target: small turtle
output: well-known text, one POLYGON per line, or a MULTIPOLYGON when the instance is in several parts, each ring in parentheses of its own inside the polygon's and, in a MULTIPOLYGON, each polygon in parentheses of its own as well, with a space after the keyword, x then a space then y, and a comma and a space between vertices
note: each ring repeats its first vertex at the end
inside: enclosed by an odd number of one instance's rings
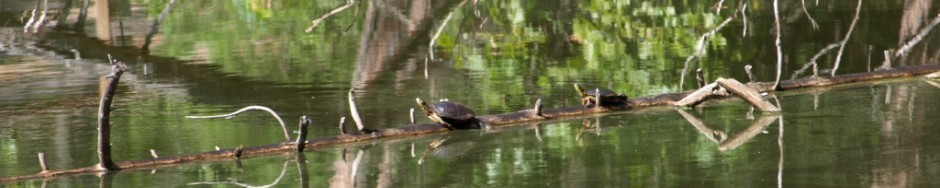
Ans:
POLYGON ((576 90, 582 97, 582 105, 585 107, 595 107, 598 103, 602 106, 617 104, 622 104, 627 102, 628 98, 626 95, 619 94, 613 91, 606 89, 600 88, 596 88, 588 90, 584 90, 579 84, 573 84, 576 90), (599 98, 601 100, 596 100, 599 98))
POLYGON ((419 98, 416 98, 416 101, 421 108, 431 120, 444 125, 449 129, 471 129, 480 128, 482 124, 479 120, 475 118, 475 112, 472 110, 458 103, 447 101, 441 101, 432 105, 429 105, 419 98))

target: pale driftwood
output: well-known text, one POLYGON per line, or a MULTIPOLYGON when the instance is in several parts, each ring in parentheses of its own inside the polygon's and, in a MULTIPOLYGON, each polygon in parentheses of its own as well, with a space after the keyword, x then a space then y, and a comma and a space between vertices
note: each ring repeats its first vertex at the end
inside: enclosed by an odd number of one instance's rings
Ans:
POLYGON ((781 116, 778 114, 776 115, 765 115, 761 116, 756 120, 747 128, 730 137, 730 138, 719 145, 718 149, 722 152, 732 150, 738 147, 762 132, 762 131, 781 116))
POLYGON ((683 106, 693 106, 703 101, 708 97, 714 95, 717 88, 717 83, 712 83, 706 85, 691 93, 685 97, 680 100, 675 102, 674 105, 682 107, 683 106))
POLYGON ((335 14, 336 14, 350 7, 355 3, 354 0, 347 0, 346 4, 336 8, 321 16, 317 18, 312 21, 312 25, 305 30, 305 32, 311 32, 324 20, 335 14))
MULTIPOLYGON (((481 121, 492 126, 504 126, 543 121, 550 119, 556 120, 560 119, 581 117, 592 114, 598 114, 657 106, 672 105, 689 94, 689 91, 680 93, 670 93, 647 97, 631 98, 627 103, 606 106, 602 108, 588 108, 581 105, 542 110, 545 117, 534 117, 529 109, 493 115, 483 115, 476 117, 481 121)), ((201 153, 162 157, 158 159, 147 159, 115 163, 119 170, 128 170, 151 169, 181 164, 232 159, 238 157, 250 157, 297 151, 292 140, 279 143, 268 145, 243 148, 225 149, 201 153)), ((802 79, 782 81, 779 87, 784 90, 852 83, 884 79, 919 76, 940 71, 940 65, 928 65, 904 67, 887 70, 879 70, 871 72, 839 75, 835 77, 806 78, 802 79)), ((426 135, 451 131, 441 124, 419 124, 410 126, 380 130, 371 134, 356 133, 339 135, 331 137, 307 139, 305 150, 312 150, 320 148, 342 146, 385 139, 408 138, 420 135, 426 135)), ((9 177, 0 177, 0 183, 19 181, 38 178, 52 178, 72 175, 91 174, 101 172, 96 166, 65 170, 56 170, 43 173, 9 177)), ((759 82, 748 85, 762 92, 772 90, 773 83, 759 82)), ((731 145, 732 141, 726 141, 724 145, 731 145)))
POLYGON ((857 22, 859 18, 859 15, 861 10, 862 0, 859 0, 857 4, 854 20, 851 23, 846 35, 840 43, 840 47, 836 56, 836 58, 830 76, 835 76, 840 64, 842 55, 847 42, 850 38, 852 34, 857 22))
POLYGON ((150 153, 153 158, 159 158, 159 156, 154 149, 150 149, 150 153))
POLYGON ((729 79, 719 78, 716 82, 722 87, 726 89, 731 93, 736 95, 747 101, 760 110, 766 112, 779 112, 781 109, 772 104, 765 100, 761 96, 756 90, 745 85, 733 79, 729 79))
POLYGON ((281 126, 285 139, 286 140, 291 140, 288 130, 284 122, 280 116, 273 110, 267 107, 261 106, 248 106, 231 113, 218 115, 202 116, 185 116, 185 118, 194 119, 201 119, 224 118, 228 119, 236 117, 239 114, 247 111, 254 110, 258 110, 267 112, 273 116, 278 122, 281 126))

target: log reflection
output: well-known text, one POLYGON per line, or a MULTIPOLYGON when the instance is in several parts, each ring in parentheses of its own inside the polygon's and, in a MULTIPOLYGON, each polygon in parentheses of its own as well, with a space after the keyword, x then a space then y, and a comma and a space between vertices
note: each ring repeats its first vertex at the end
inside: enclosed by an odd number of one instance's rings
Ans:
POLYGON ((278 184, 284 176, 286 172, 287 168, 290 163, 291 160, 285 160, 282 166, 282 169, 279 175, 272 183, 264 185, 261 185, 257 186, 239 182, 238 180, 232 178, 228 178, 228 181, 218 182, 198 182, 190 183, 187 185, 212 185, 229 184, 241 187, 254 188, 263 188, 272 187, 278 184))
POLYGON ((759 117, 755 120, 745 129, 730 137, 723 131, 719 130, 715 130, 705 125, 706 124, 694 115, 682 109, 675 110, 682 115, 687 121, 703 135, 713 142, 719 144, 718 149, 722 152, 735 149, 760 133, 778 118, 783 116, 778 114, 772 115, 764 115, 759 117))

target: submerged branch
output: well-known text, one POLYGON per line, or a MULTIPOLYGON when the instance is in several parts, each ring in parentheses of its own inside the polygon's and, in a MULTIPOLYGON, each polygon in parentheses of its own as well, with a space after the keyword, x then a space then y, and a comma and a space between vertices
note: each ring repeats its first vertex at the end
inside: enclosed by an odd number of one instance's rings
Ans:
POLYGON ((862 4, 862 0, 859 0, 857 4, 855 16, 852 22, 851 23, 846 35, 840 43, 840 47, 836 56, 836 58, 830 76, 835 76, 839 67, 841 60, 842 55, 847 42, 850 38, 852 34, 858 20, 861 9, 862 4))
POLYGON ((248 106, 231 113, 227 114, 216 115, 204 116, 185 116, 186 118, 193 119, 202 119, 223 118, 228 119, 236 117, 239 114, 251 110, 256 110, 265 111, 271 114, 278 122, 281 126, 284 135, 286 140, 291 140, 288 130, 284 122, 280 116, 274 111, 267 107, 261 106, 248 106))
POLYGON ((311 32, 324 20, 335 14, 336 14, 346 9, 347 9, 355 4, 355 0, 347 0, 346 4, 336 8, 325 14, 317 18, 312 21, 312 25, 305 30, 305 32, 311 32))
POLYGON ((429 43, 429 55, 430 59, 434 60, 434 53, 433 49, 435 44, 437 40, 440 36, 450 20, 455 12, 463 6, 467 1, 468 0, 464 0, 458 4, 454 9, 450 11, 436 31, 431 40, 429 43))

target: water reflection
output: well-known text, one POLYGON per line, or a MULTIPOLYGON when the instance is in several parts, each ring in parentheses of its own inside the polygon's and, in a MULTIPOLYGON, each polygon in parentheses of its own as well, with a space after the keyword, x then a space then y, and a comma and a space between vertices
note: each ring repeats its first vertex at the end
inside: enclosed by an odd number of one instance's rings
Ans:
POLYGON ((676 111, 682 115, 694 128, 711 141, 718 144, 718 150, 723 152, 726 151, 733 150, 764 131, 769 125, 782 116, 778 114, 766 115, 762 115, 755 120, 746 128, 729 137, 724 131, 719 130, 715 130, 707 126, 704 122, 694 115, 682 109, 676 109, 676 111))
MULTIPOLYGON (((228 181, 218 182, 196 182, 190 183, 187 185, 213 185, 228 184, 241 187, 252 188, 263 188, 272 187, 278 184, 284 176, 287 170, 291 160, 288 159, 284 161, 281 171, 277 178, 272 182, 268 184, 262 185, 257 186, 239 182, 237 179, 229 178, 228 177, 228 181)), ((296 159, 298 163, 304 159, 296 159)))

